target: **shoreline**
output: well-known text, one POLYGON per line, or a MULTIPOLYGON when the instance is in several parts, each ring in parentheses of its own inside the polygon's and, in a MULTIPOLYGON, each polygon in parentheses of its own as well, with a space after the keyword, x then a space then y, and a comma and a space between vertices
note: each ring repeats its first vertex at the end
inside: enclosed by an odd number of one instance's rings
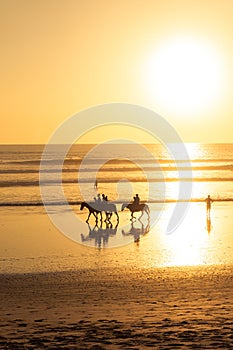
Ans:
MULTIPOLYGON (((46 202, 48 203, 40 202, 23 202, 25 203, 18 202, 12 203, 10 202, 0 203, 0 207, 31 207, 36 207, 41 206, 43 207, 48 205, 49 206, 64 206, 68 204, 74 206, 79 205, 83 202, 81 201, 69 201, 65 202, 46 202)), ((195 199, 177 199, 155 200, 147 201, 147 202, 142 200, 141 203, 144 204, 144 203, 149 204, 158 204, 162 203, 166 204, 183 203, 201 203, 205 204, 205 198, 197 198, 195 199)), ((233 198, 218 198, 216 199, 212 198, 213 202, 233 202, 233 198)), ((110 203, 119 204, 123 204, 123 202, 121 201, 109 201, 110 203)), ((131 201, 127 202, 125 203, 130 203, 131 201)))

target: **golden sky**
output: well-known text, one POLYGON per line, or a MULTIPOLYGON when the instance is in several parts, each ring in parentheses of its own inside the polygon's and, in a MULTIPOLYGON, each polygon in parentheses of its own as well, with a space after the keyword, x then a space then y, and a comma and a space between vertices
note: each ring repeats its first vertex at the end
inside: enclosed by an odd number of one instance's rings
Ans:
MULTIPOLYGON (((40 0, 0 0, 0 37, 1 53, 0 60, 1 116, 0 143, 46 143, 53 132, 65 119, 81 110, 98 104, 114 102, 123 102, 137 104, 153 110, 165 118, 178 132, 185 142, 233 142, 233 100, 232 96, 233 80, 233 0, 146 0, 142 1, 132 0, 40 0)), ((85 137, 84 141, 96 142, 95 136, 92 132, 91 138, 85 137)), ((139 141, 147 142, 146 134, 141 137, 135 134, 139 141)), ((117 130, 112 129, 108 134, 116 136, 117 130)))

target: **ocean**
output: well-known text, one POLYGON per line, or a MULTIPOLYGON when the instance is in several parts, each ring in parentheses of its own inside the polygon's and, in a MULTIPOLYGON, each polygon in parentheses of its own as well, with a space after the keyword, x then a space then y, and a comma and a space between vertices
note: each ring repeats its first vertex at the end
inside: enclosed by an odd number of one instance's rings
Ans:
MULTIPOLYGON (((79 182, 85 183, 87 191, 84 195, 91 201, 94 194, 95 170, 101 165, 97 175, 98 183, 98 191, 107 195, 110 200, 118 202, 132 200, 129 196, 139 192, 141 200, 146 202, 163 201, 173 201, 177 199, 177 193, 180 181, 192 182, 192 194, 190 200, 195 201, 201 201, 209 194, 216 200, 231 200, 233 196, 233 144, 186 144, 192 167, 192 177, 180 179, 177 166, 185 173, 185 165, 179 157, 174 161, 164 146, 159 144, 142 146, 142 154, 135 152, 135 145, 106 145, 106 156, 105 160, 101 154, 99 159, 97 154, 92 161, 89 157, 82 168, 82 178, 78 181, 78 173, 81 162, 95 145, 77 145, 72 146, 65 159, 62 172, 63 189, 67 200, 72 204, 77 204, 83 200, 83 194, 80 190, 79 182), (120 159, 116 158, 119 149, 123 150, 125 157, 120 159), (148 194, 149 189, 148 184, 152 184, 153 193, 148 194), (145 146, 147 151, 143 151, 145 146)), ((0 145, 0 206, 14 206, 19 205, 24 206, 43 205, 40 193, 39 173, 41 157, 44 147, 43 145, 0 145)), ((56 181, 60 163, 59 154, 56 147, 51 152, 47 168, 40 170, 50 174, 41 185, 50 188, 57 185, 56 181)))

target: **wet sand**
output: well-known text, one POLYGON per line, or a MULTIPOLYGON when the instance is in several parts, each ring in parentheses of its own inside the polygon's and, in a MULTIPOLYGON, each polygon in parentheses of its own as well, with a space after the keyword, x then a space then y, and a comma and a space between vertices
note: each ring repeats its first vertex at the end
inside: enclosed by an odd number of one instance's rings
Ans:
MULTIPOLYGON (((233 266, 232 261, 233 237, 232 233, 233 221, 232 204, 219 204, 214 206, 211 218, 211 229, 209 233, 206 226, 205 206, 193 204, 180 228, 173 235, 165 236, 157 224, 149 234, 142 236, 140 242, 112 249, 96 249, 77 244, 63 235, 55 228, 46 215, 37 208, 2 209, 0 215, 0 311, 0 349, 123 349, 233 349, 233 266)), ((129 219, 129 213, 121 214, 121 222, 129 219)), ((116 234, 121 238, 121 230, 116 234)))
POLYGON ((224 265, 217 266, 156 268, 144 269, 109 268, 61 272, 22 274, 0 274, 0 305, 1 309, 0 324, 0 349, 130 349, 233 349, 233 299, 232 295, 233 287, 233 267, 224 265))

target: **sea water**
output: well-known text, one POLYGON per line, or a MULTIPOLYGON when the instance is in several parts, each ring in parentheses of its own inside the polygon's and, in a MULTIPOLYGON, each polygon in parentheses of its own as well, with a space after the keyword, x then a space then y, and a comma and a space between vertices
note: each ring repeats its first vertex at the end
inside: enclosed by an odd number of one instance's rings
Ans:
MULTIPOLYGON (((148 183, 155 183, 155 192, 150 194, 149 200, 154 201, 163 197, 164 200, 175 200, 178 186, 181 179, 177 170, 177 166, 181 169, 185 169, 179 156, 174 160, 165 147, 159 144, 145 146, 148 151, 145 158, 144 148, 142 145, 142 155, 134 152, 134 145, 106 145, 106 159, 98 159, 98 154, 92 162, 88 159, 82 170, 87 187, 93 189, 95 181, 95 172, 100 163, 101 165, 97 175, 98 183, 98 191, 107 195, 110 200, 117 201, 119 195, 117 185, 129 182, 132 189, 132 194, 138 193, 143 201, 148 201, 148 183), (116 159, 118 148, 125 150, 125 158, 116 159), (164 188, 164 194, 160 194, 160 188, 164 188), (161 187, 160 182, 166 183, 161 187)), ((39 174, 41 157, 44 147, 43 145, 0 145, 0 206, 15 205, 38 205, 43 204, 41 199, 39 183, 39 174)), ((187 144, 186 146, 192 166, 192 176, 183 180, 192 182, 192 195, 190 199, 194 201, 201 201, 209 194, 218 200, 231 200, 233 196, 233 144, 187 144)), ((80 165, 94 145, 77 145, 72 146, 65 159, 62 171, 63 188, 68 201, 81 202, 83 198, 78 181, 78 174, 80 165)), ((60 159, 57 158, 59 153, 55 147, 50 156, 48 169, 40 170, 49 172, 50 176, 41 186, 56 186, 56 175, 59 170, 60 159)), ((133 198, 128 198, 126 193, 122 200, 129 201, 133 198)))
MULTIPOLYGON (((233 263, 232 254, 233 244, 232 225, 233 175, 233 144, 186 144, 192 168, 191 174, 186 161, 178 155, 175 160, 167 148, 159 144, 142 146, 142 152, 135 152, 135 145, 107 145, 106 154, 96 152, 94 158, 87 157, 95 146, 78 144, 72 146, 62 162, 62 190, 72 212, 81 219, 85 226, 82 232, 77 228, 77 235, 73 242, 67 239, 64 233, 53 229, 54 225, 47 218, 41 193, 42 188, 48 190, 50 204, 57 200, 57 183, 61 162, 58 146, 51 149, 47 167, 40 167, 44 145, 0 145, 0 204, 1 215, 0 234, 1 272, 18 272, 56 270, 101 266, 114 266, 118 265, 143 267, 233 263), (91 201, 98 193, 107 195, 109 200, 115 203, 119 212, 119 225, 114 217, 110 225, 95 223, 94 218, 90 219, 89 225, 85 223, 88 211, 80 211, 80 203, 84 200, 91 201), (135 221, 130 221, 130 212, 120 212, 122 203, 131 201, 135 193, 139 194, 141 201, 147 203, 152 211, 148 219, 145 213, 140 221, 137 214, 135 221), (166 229, 177 200, 191 203, 183 221, 171 235, 166 235, 166 229), (179 187, 182 181, 192 186, 191 198, 181 198, 179 192, 179 187), (204 201, 209 193, 214 200, 210 219, 206 215, 204 201), (42 172, 46 172, 47 176, 40 182, 42 172), (119 249, 105 249, 119 246, 119 249), (178 170, 182 169, 182 178, 178 170), (94 187, 96 178, 98 187, 94 187), (79 176, 82 171, 81 182, 79 176)), ((62 200, 57 207, 59 217, 66 215, 62 200)))

